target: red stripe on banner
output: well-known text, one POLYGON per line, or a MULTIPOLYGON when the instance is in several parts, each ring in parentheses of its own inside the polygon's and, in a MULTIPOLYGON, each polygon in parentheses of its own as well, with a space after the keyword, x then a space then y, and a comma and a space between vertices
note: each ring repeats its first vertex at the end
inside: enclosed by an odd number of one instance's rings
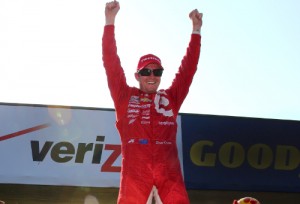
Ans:
POLYGON ((26 129, 16 132, 2 136, 0 136, 0 141, 1 141, 13 138, 19 136, 32 132, 42 129, 46 128, 50 126, 49 124, 44 124, 36 126, 26 129))

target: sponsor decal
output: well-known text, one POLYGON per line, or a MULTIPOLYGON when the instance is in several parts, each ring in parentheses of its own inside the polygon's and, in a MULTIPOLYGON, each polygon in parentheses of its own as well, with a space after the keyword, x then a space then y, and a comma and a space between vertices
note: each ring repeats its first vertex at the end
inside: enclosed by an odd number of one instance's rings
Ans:
POLYGON ((130 120, 129 120, 128 124, 131 124, 135 122, 136 120, 137 119, 132 119, 130 120))
POLYGON ((141 121, 141 124, 145 125, 146 124, 150 124, 150 121, 141 121))
POLYGON ((128 113, 139 113, 139 110, 137 109, 128 109, 128 113))
POLYGON ((139 144, 148 144, 148 139, 139 139, 139 144))
POLYGON ((145 98, 141 98, 140 101, 145 103, 149 103, 153 101, 152 100, 148 98, 144 97, 145 98))
POLYGON ((128 107, 133 108, 137 108, 146 109, 151 107, 151 104, 141 104, 143 105, 137 104, 133 104, 129 103, 128 107))
POLYGON ((139 115, 130 114, 126 116, 128 117, 126 118, 135 118, 139 116, 139 115))
POLYGON ((150 115, 150 110, 143 110, 142 113, 142 115, 150 115))
POLYGON ((140 108, 140 105, 138 104, 133 104, 129 103, 128 107, 133 108, 140 108))
POLYGON ((151 104, 144 104, 142 105, 141 106, 142 109, 147 109, 151 107, 151 104))
POLYGON ((145 138, 136 139, 132 138, 130 139, 129 139, 127 143, 130 144, 144 144, 142 145, 147 144, 149 143, 149 140, 145 138))
POLYGON ((167 95, 165 91, 159 91, 156 95, 154 100, 155 108, 158 113, 160 113, 165 116, 170 117, 174 115, 172 109, 167 107, 169 104, 169 100, 164 96, 161 95, 167 95))
POLYGON ((159 125, 165 125, 166 126, 175 125, 175 122, 163 121, 165 122, 159 121, 159 125))
POLYGON ((130 101, 129 99, 129 103, 137 103, 138 105, 139 101, 139 96, 131 96, 130 101))
POLYGON ((150 56, 151 57, 146 57, 142 59, 141 58, 141 62, 142 62, 150 60, 154 60, 158 62, 159 62, 160 65, 160 60, 158 58, 150 56))
POLYGON ((172 143, 172 141, 168 141, 164 140, 166 141, 155 141, 155 144, 158 145, 171 145, 172 143))

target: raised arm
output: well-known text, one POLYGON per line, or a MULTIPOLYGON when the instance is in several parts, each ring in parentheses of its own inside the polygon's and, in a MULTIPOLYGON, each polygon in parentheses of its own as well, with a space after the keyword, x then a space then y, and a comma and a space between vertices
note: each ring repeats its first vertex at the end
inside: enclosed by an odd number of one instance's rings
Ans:
POLYGON ((102 40, 102 58, 104 67, 106 72, 108 84, 112 98, 115 104, 116 109, 118 108, 118 104, 122 103, 122 100, 126 99, 125 95, 128 94, 128 87, 125 76, 119 57, 117 53, 117 48, 115 36, 115 24, 114 26, 116 16, 120 8, 118 1, 114 1, 106 3, 105 12, 105 23, 103 35, 102 40))
POLYGON ((172 98, 174 103, 174 113, 177 114, 186 96, 187 95, 195 73, 196 72, 200 54, 201 40, 200 32, 202 25, 202 13, 199 13, 197 9, 193 9, 189 14, 189 16, 192 22, 192 32, 189 44, 187 48, 186 53, 182 60, 178 71, 172 83, 171 87, 167 90, 172 98))

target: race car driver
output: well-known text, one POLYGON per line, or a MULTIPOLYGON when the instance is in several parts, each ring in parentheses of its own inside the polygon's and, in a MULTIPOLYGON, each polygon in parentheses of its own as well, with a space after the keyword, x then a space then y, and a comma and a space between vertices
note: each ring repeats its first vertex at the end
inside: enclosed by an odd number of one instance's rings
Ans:
POLYGON ((194 75, 196 71, 200 53, 200 31, 202 24, 202 14, 196 9, 190 12, 189 16, 192 21, 192 32, 189 44, 178 71, 170 87, 164 90, 158 90, 163 72, 164 68, 159 57, 152 54, 143 55, 140 59, 135 73, 135 77, 139 84, 139 88, 128 86, 123 69, 117 51, 115 36, 115 18, 121 6, 118 1, 107 2, 105 9, 105 23, 102 41, 102 56, 111 95, 114 102, 116 113, 116 126, 119 132, 121 138, 122 156, 121 179, 118 203, 142 204, 151 202, 153 191, 157 192, 159 198, 155 201, 166 204, 185 204, 190 202, 185 187, 178 157, 176 142, 177 125, 176 120, 179 110, 187 94, 194 75))

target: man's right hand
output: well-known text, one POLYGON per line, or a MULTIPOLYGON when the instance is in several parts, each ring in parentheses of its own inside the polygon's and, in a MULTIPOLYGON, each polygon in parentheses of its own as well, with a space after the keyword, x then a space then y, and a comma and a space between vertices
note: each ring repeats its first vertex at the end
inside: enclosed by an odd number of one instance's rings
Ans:
POLYGON ((115 19, 116 16, 120 8, 119 2, 117 1, 112 1, 107 3, 106 2, 105 13, 105 17, 106 25, 114 25, 115 19))

